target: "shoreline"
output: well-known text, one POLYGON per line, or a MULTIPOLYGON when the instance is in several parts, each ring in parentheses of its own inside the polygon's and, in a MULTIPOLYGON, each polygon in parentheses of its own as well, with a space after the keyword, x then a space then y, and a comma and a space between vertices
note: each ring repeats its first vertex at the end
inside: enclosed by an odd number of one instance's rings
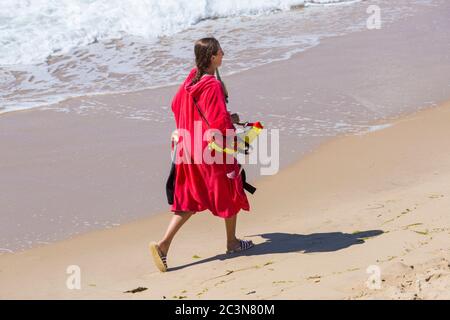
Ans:
MULTIPOLYGON (((128 94, 146 90, 153 90, 176 85, 181 81, 173 81, 173 79, 167 81, 166 84, 156 84, 145 87, 141 86, 139 89, 119 89, 116 91, 102 91, 87 93, 81 93, 74 96, 70 97, 71 94, 67 92, 63 93, 59 96, 52 96, 52 100, 45 104, 38 107, 21 107, 20 109, 16 110, 5 111, 0 108, 0 115, 4 113, 43 108, 41 107, 51 106, 59 104, 64 104, 67 100, 79 98, 94 97, 98 95, 128 94)), ((307 7, 311 7, 316 10, 319 7, 327 7, 332 6, 341 7, 345 7, 357 4, 360 0, 323 4, 308 4, 294 5, 289 8, 279 9, 260 12, 256 14, 251 14, 250 17, 254 18, 274 15, 292 12, 307 10, 307 7)), ((225 76, 243 72, 269 64, 276 62, 289 60, 300 52, 288 52, 277 56, 257 66, 246 69, 239 69, 228 72, 225 76), (290 57, 285 57, 286 55, 290 57)), ((217 20, 216 18, 211 18, 201 19, 192 25, 171 35, 166 35, 161 38, 176 36, 176 34, 182 34, 188 30, 193 28, 200 23, 217 20)), ((45 60, 48 63, 54 60, 65 59, 64 55, 60 56, 57 52, 56 55, 49 54, 45 60)), ((238 13, 230 16, 221 16, 217 18, 220 20, 226 20, 241 17, 241 18, 246 17, 246 15, 242 16, 238 13)), ((95 41, 87 44, 80 48, 73 47, 67 51, 70 52, 80 49, 82 50, 99 42, 95 41)), ((121 42, 125 39, 120 37, 107 40, 105 41, 108 42, 113 43, 117 41, 121 42)), ((343 36, 343 34, 337 35, 327 35, 325 39, 337 36, 343 36)), ((317 45, 312 43, 311 47, 306 48, 305 50, 309 50, 317 45)), ((35 61, 35 63, 44 63, 43 59, 42 61, 35 61)), ((108 81, 108 79, 104 79, 104 81, 108 81)))
POLYGON ((444 227, 449 221, 444 209, 450 200, 450 189, 446 182, 450 176, 450 148, 447 143, 450 133, 446 125, 450 119, 450 101, 434 109, 424 110, 399 120, 392 127, 358 136, 343 136, 327 142, 295 164, 286 168, 277 175, 256 182, 259 189, 251 201, 252 211, 247 214, 240 214, 238 232, 258 244, 252 251, 231 258, 220 253, 224 240, 223 223, 205 211, 193 217, 178 235, 169 254, 169 264, 173 271, 161 275, 153 265, 146 246, 149 241, 159 239, 169 219, 167 213, 132 222, 112 229, 95 231, 60 242, 14 254, 0 254, 0 298, 67 298, 158 299, 185 296, 189 299, 302 299, 307 298, 376 299, 448 298, 448 290, 440 290, 450 286, 450 270, 443 265, 448 262, 448 236, 450 229, 444 227), (66 269, 68 265, 79 265, 82 271, 82 291, 65 289, 66 269), (382 268, 383 286, 381 290, 369 290, 364 283, 368 276, 365 269, 372 264, 382 268), (142 285, 150 289, 135 295, 122 293, 142 285), (421 288, 405 284, 405 278, 424 282, 421 288), (204 238, 211 239, 207 248, 202 243, 204 238), (29 288, 21 293, 15 288, 29 288), (414 138, 415 144, 404 144, 414 138))
MULTIPOLYGON (((67 105, 72 106, 78 104, 78 100, 95 100, 96 97, 101 97, 105 96, 114 98, 118 96, 127 95, 142 95, 151 96, 152 92, 160 90, 165 91, 175 91, 182 81, 172 82, 162 85, 158 85, 129 90, 109 92, 93 92, 65 98, 61 101, 47 104, 41 106, 9 111, 0 113, 0 120, 3 115, 35 111, 54 110, 53 107, 60 105, 67 105)), ((253 78, 262 69, 263 73, 270 65, 270 69, 277 69, 289 63, 289 61, 298 60, 307 53, 310 55, 310 51, 314 51, 318 46, 329 45, 329 43, 337 43, 339 39, 350 38, 359 38, 365 35, 380 33, 380 30, 374 31, 364 29, 345 34, 328 35, 326 38, 321 38, 319 43, 307 48, 302 51, 293 53, 287 58, 274 59, 273 61, 249 68, 236 71, 232 71, 227 74, 222 74, 222 78, 233 78, 249 72, 253 78)), ((409 20, 412 19, 421 19, 423 15, 432 14, 433 8, 426 8, 426 12, 417 13, 417 17, 412 17, 402 18, 392 23, 388 28, 398 31, 397 28, 402 28, 404 24, 408 24, 403 19, 409 20)), ((324 6, 344 6, 349 5, 353 2, 360 2, 361 0, 347 2, 329 3, 324 6)), ((433 101, 434 104, 428 105, 425 107, 434 107, 447 101, 447 97, 443 95, 443 98, 437 101, 433 101)), ((392 115, 393 118, 407 116, 410 110, 405 110, 405 112, 396 115, 392 115)), ((307 4, 306 7, 309 6, 315 7, 317 4, 307 4)), ((300 5, 304 10, 306 4, 300 5)), ((230 80, 230 87, 234 86, 230 80)), ((236 101, 239 99, 231 97, 236 101)), ((58 112, 65 112, 63 111, 55 111, 58 112)), ((294 8, 292 10, 299 10, 294 8)))

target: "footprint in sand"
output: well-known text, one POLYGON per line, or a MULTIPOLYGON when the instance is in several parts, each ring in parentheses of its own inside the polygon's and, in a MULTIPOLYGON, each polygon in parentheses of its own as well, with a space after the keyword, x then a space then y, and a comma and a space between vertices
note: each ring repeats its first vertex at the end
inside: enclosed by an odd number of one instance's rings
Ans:
POLYGON ((382 223, 382 225, 392 222, 400 218, 405 215, 409 214, 410 213, 418 207, 414 207, 413 209, 407 208, 398 215, 397 216, 386 221, 382 223))
POLYGON ((384 204, 376 203, 374 204, 369 204, 367 209, 366 207, 366 210, 376 210, 384 208, 385 206, 384 204))
POLYGON ((314 281, 316 283, 320 282, 322 277, 321 275, 314 275, 316 276, 312 276, 305 278, 308 280, 314 281))

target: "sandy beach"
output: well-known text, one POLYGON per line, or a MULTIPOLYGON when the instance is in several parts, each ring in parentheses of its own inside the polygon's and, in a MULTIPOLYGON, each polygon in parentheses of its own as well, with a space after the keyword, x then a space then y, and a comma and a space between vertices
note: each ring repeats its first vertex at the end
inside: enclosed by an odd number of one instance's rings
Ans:
POLYGON ((165 213, 108 230, 92 232, 72 239, 15 254, 0 255, 0 298, 31 298, 190 299, 430 299, 449 298, 450 277, 449 208, 450 149, 449 140, 450 102, 437 108, 422 111, 396 121, 392 127, 362 135, 341 137, 323 144, 315 151, 277 175, 262 179, 257 183, 258 191, 252 201, 254 212, 240 216, 238 232, 258 245, 243 255, 225 256, 223 222, 204 211, 191 219, 176 239, 169 257, 170 272, 162 274, 156 270, 147 251, 147 243, 161 236, 170 215, 165 213), (81 290, 68 290, 66 268, 75 264, 81 268, 81 290), (381 289, 370 289, 366 283, 371 275, 366 271, 370 266, 379 267, 381 277, 381 289), (149 289, 135 294, 123 292, 143 286, 149 289))

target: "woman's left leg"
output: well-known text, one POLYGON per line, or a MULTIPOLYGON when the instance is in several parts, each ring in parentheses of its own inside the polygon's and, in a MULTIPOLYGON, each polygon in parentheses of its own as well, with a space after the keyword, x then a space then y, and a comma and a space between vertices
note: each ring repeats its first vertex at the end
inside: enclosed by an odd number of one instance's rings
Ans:
POLYGON ((158 246, 160 250, 161 250, 163 255, 167 255, 169 248, 174 237, 178 231, 182 226, 195 212, 175 212, 170 223, 162 240, 158 242, 158 246))

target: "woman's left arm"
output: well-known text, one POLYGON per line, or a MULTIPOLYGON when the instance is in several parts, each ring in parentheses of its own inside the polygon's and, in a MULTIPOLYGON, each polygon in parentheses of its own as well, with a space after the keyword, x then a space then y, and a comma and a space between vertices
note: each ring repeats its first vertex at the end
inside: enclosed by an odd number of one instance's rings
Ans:
POLYGON ((210 125, 211 129, 215 129, 220 131, 225 137, 227 130, 235 130, 232 121, 230 114, 227 109, 224 96, 223 90, 219 82, 208 88, 205 93, 205 101, 207 101, 206 115, 205 116, 208 121, 210 125))

